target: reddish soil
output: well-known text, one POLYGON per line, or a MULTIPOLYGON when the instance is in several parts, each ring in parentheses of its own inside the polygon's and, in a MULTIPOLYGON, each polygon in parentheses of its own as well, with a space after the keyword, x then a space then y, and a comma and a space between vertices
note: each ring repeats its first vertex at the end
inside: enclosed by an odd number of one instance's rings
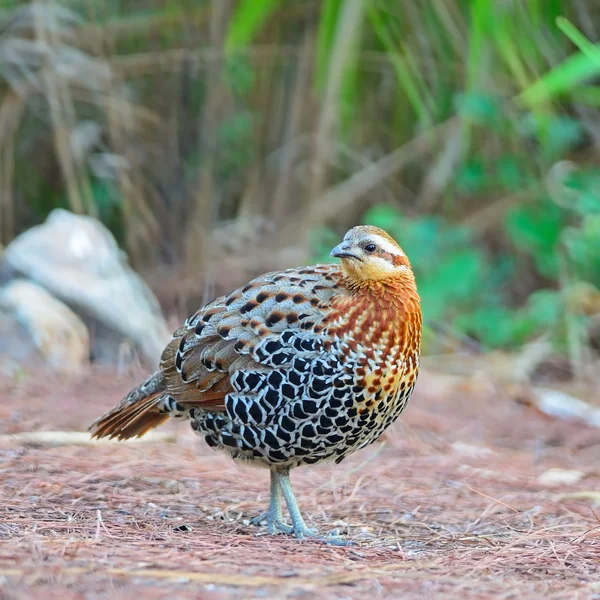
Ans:
MULTIPOLYGON (((568 493, 600 491, 600 430, 546 418, 502 394, 451 383, 445 378, 424 372, 406 413, 379 444, 354 455, 341 464, 298 469, 291 477, 307 522, 325 532, 336 528, 356 544, 347 548, 267 534, 247 521, 263 510, 268 499, 268 472, 235 463, 205 446, 185 424, 165 426, 178 434, 176 443, 98 446, 30 447, 4 439, 0 452, 0 598, 88 599, 97 598, 415 598, 507 598, 600 599, 600 510, 587 499, 568 499, 568 493), (584 472, 577 483, 548 485, 537 478, 550 467, 584 472)), ((58 381, 47 375, 0 383, 1 434, 45 430, 81 431, 128 390, 133 381, 97 371, 75 382, 58 381)))

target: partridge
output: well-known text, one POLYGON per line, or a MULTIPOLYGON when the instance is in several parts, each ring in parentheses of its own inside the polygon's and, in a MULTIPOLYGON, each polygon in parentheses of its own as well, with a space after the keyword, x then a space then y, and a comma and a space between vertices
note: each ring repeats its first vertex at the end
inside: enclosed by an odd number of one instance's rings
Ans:
POLYGON ((257 525, 266 519, 269 533, 293 533, 298 539, 317 534, 306 526, 292 491, 289 475, 293 467, 332 460, 339 464, 347 455, 376 441, 383 431, 397 419, 412 394, 418 374, 422 323, 420 302, 409 260, 397 243, 384 230, 371 226, 358 226, 348 231, 342 242, 330 252, 341 264, 322 264, 267 273, 198 310, 177 330, 163 352, 158 371, 130 392, 120 403, 90 426, 94 436, 124 439, 142 435, 170 418, 190 420, 192 428, 212 447, 229 453, 233 458, 271 469, 270 503, 267 512, 253 520, 257 525), (289 527, 282 518, 282 494, 293 524, 289 527))

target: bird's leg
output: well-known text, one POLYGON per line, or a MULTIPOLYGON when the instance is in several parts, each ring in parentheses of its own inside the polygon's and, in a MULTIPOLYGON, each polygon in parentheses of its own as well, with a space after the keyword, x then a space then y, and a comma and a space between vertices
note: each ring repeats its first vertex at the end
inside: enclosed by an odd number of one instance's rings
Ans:
POLYGON ((256 517, 251 520, 252 525, 258 525, 266 519, 269 533, 274 534, 280 532, 288 534, 294 531, 292 527, 284 523, 283 518, 281 499, 281 489, 273 469, 270 473, 270 498, 269 507, 267 511, 256 517))
POLYGON ((353 544, 336 536, 324 537, 320 537, 315 529, 308 528, 305 523, 298 506, 291 485, 289 473, 289 469, 273 471, 279 487, 285 499, 292 522, 292 529, 297 539, 303 539, 307 537, 318 539, 329 544, 344 546, 353 544))
POLYGON ((298 539, 302 539, 307 536, 314 536, 316 532, 314 530, 308 529, 304 521, 294 495, 289 476, 289 469, 283 470, 273 470, 274 478, 285 499, 292 522, 293 532, 298 539))

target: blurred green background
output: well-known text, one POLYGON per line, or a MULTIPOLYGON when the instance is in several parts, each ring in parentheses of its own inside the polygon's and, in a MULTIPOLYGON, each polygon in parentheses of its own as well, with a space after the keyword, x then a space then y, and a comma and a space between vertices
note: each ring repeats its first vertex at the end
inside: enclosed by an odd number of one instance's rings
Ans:
POLYGON ((58 206, 99 218, 111 230, 139 271, 169 273, 170 309, 191 310, 195 296, 173 299, 183 280, 207 301, 207 273, 227 255, 253 259, 252 272, 229 276, 232 285, 272 267, 276 256, 284 268, 300 261, 329 260, 328 253, 346 229, 358 223, 378 224, 395 236, 411 258, 418 279, 427 328, 425 348, 430 355, 460 348, 514 351, 542 342, 551 354, 565 358, 565 372, 583 376, 594 362, 600 342, 600 169, 598 164, 600 137, 600 4, 595 0, 237 0, 75 0, 59 2, 2 1, 0 14, 0 240, 4 246, 58 206))

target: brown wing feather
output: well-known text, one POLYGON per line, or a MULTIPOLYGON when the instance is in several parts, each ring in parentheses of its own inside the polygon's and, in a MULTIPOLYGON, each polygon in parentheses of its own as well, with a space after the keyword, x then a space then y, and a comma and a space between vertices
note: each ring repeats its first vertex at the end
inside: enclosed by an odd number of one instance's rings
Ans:
POLYGON ((309 267, 269 273, 255 279, 242 288, 215 300, 191 316, 176 332, 162 354, 159 371, 134 390, 116 407, 92 425, 95 437, 117 437, 121 439, 143 434, 168 418, 168 414, 158 411, 162 399, 171 395, 178 403, 222 411, 225 407, 225 396, 234 389, 229 377, 240 370, 269 369, 252 352, 265 338, 276 339, 285 331, 312 327, 328 313, 331 307, 329 301, 333 295, 346 293, 341 283, 342 274, 338 265, 317 265, 309 267))
POLYGON ((283 331, 301 328, 303 319, 321 320, 329 308, 328 301, 332 295, 340 292, 341 271, 337 265, 318 265, 311 267, 269 273, 255 279, 245 286, 215 300, 194 314, 177 330, 162 356, 160 368, 165 377, 166 391, 181 403, 209 407, 214 410, 224 410, 224 396, 233 390, 229 378, 235 371, 265 368, 251 356, 253 349, 266 337, 278 337, 283 331))

